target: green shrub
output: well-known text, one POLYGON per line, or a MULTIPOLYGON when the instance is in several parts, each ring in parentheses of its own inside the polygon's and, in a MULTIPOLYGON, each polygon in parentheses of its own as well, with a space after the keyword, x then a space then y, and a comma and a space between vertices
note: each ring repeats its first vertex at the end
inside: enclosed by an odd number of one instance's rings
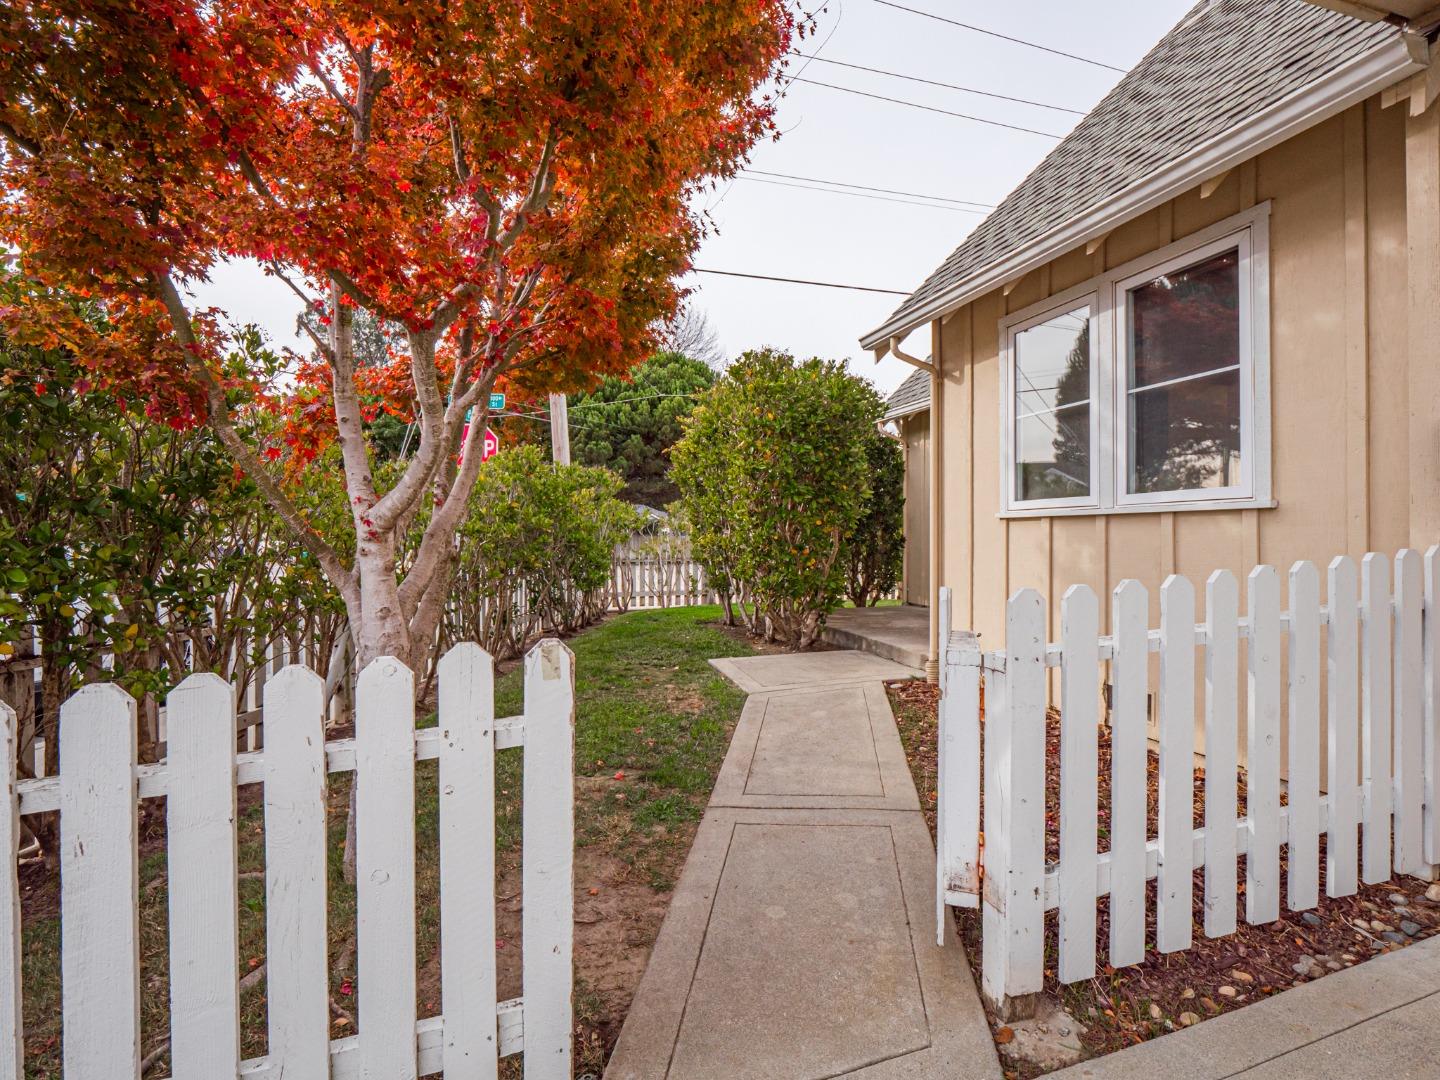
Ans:
POLYGON ((524 446, 503 450, 485 463, 471 499, 471 511, 459 533, 459 560, 445 624, 450 641, 475 640, 497 657, 517 654, 530 636, 543 629, 574 630, 605 612, 613 548, 639 528, 639 514, 617 498, 624 482, 608 469, 552 465, 540 447, 524 446))
POLYGON ((845 542, 848 598, 858 607, 871 606, 897 587, 903 569, 904 547, 904 456, 898 442, 877 429, 872 429, 865 445, 869 476, 869 493, 862 515, 845 542))
POLYGON ((702 400, 687 425, 686 435, 672 450, 672 476, 680 489, 696 557, 719 588, 727 584, 752 630, 800 649, 813 644, 845 590, 844 538, 853 532, 863 512, 869 488, 866 443, 882 411, 881 399, 867 382, 846 372, 842 364, 816 358, 798 362, 788 353, 766 349, 745 353, 702 400))

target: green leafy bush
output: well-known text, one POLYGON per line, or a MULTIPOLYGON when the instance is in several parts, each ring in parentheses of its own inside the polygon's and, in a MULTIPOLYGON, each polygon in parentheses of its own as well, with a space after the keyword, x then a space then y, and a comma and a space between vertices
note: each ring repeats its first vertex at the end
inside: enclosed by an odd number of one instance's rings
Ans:
POLYGON ((869 383, 848 373, 841 364, 816 358, 798 362, 784 351, 764 349, 743 354, 694 411, 683 438, 672 450, 673 470, 697 557, 718 588, 727 588, 752 630, 800 649, 816 642, 827 615, 839 604, 846 586, 844 543, 862 517, 869 491, 867 442, 884 405, 869 383))
POLYGON ((552 465, 539 447, 524 446, 501 451, 485 464, 471 499, 471 511, 459 533, 459 560, 444 630, 450 641, 475 640, 498 658, 518 654, 529 637, 545 628, 569 632, 596 619, 605 611, 613 548, 639 528, 640 514, 617 498, 623 481, 608 469, 552 465))
POLYGON ((898 586, 903 567, 904 549, 904 455, 898 443, 878 429, 872 429, 865 442, 870 491, 861 517, 845 542, 848 598, 858 607, 871 606, 898 586))

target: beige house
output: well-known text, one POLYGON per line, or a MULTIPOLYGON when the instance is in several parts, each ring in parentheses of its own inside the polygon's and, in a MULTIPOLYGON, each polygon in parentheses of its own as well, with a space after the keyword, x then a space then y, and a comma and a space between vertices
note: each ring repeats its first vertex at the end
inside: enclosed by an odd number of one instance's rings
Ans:
MULTIPOLYGON (((1158 584, 1173 571, 1201 582, 1216 567, 1234 570, 1440 542, 1440 104, 1440 64, 1430 66, 1440 12, 1430 0, 1381 12, 1338 1, 1334 10, 1300 0, 1202 0, 862 345, 913 362, 930 385, 926 410, 900 416, 914 490, 933 490, 927 530, 911 534, 905 597, 921 603, 942 583, 954 589, 955 622, 1000 643, 1006 597, 1028 585, 1049 598, 1052 637, 1064 588, 1086 582, 1103 596, 1125 577, 1145 582, 1158 613, 1158 584)), ((938 633, 932 604, 931 664, 938 633)))
POLYGON ((905 459, 904 522, 905 545, 901 592, 902 603, 927 607, 930 602, 930 453, 930 372, 922 368, 912 372, 888 399, 884 421, 894 425, 905 459))

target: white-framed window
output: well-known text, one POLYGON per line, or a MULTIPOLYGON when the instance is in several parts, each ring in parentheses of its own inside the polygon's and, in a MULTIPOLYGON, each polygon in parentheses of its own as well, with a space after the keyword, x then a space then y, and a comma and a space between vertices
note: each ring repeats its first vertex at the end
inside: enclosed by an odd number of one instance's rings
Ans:
POLYGON ((1068 299, 1051 308, 1010 326, 1007 333, 1007 422, 1011 451, 1006 469, 1009 498, 1017 505, 1056 507, 1092 506, 1098 491, 1097 427, 1095 420, 1100 393, 1093 357, 1095 296, 1085 295, 1068 299))
POLYGON ((1001 513, 1014 516, 1270 506, 1268 204, 1264 204, 1001 320, 1002 416, 1001 513))

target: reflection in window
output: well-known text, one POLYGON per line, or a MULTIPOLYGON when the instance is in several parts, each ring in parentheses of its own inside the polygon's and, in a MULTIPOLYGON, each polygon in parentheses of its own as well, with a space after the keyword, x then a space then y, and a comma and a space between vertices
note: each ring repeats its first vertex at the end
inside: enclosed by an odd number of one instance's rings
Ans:
POLYGON ((1083 498, 1091 493, 1091 405, 1089 307, 1079 307, 1020 332, 1014 337, 1015 495, 1017 500, 1083 498))
POLYGON ((1239 251, 1231 250, 1131 289, 1128 298, 1130 359, 1127 388, 1129 445, 1128 488, 1130 493, 1227 488, 1241 483, 1239 251))

